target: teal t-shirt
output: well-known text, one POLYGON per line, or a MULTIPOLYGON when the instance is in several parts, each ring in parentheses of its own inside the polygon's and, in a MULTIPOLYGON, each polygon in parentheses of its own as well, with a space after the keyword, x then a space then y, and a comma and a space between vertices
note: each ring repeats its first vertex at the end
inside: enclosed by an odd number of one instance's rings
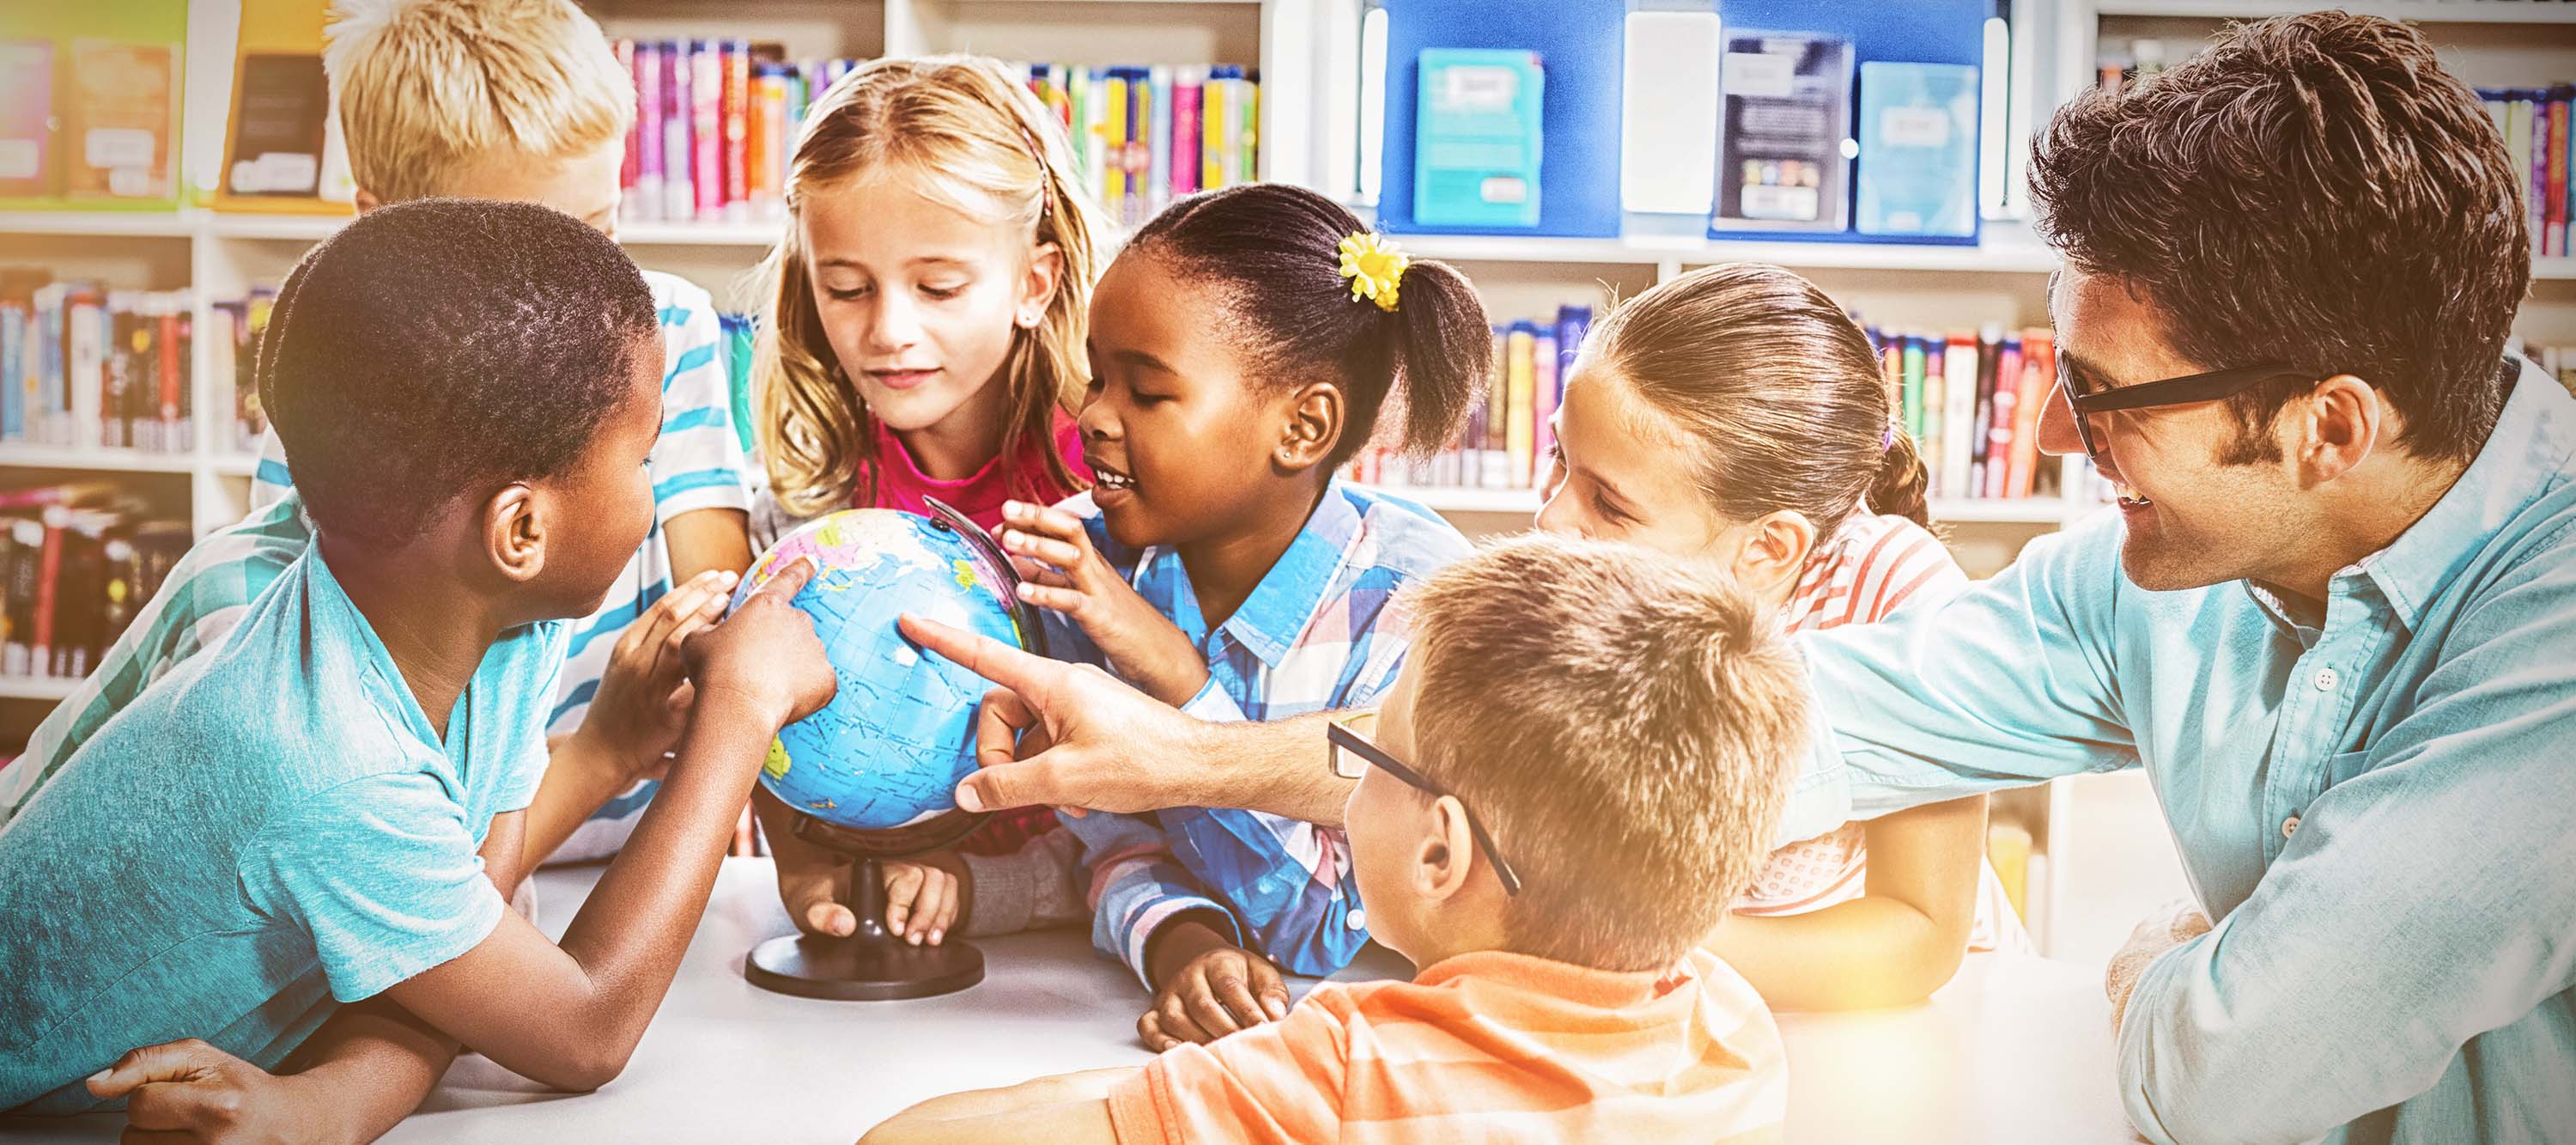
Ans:
POLYGON ((0 832, 0 1096, 0 1110, 66 1114, 98 1106, 81 1082, 134 1047, 196 1036, 266 1069, 277 1065, 341 1003, 363 999, 470 950, 496 926, 505 907, 484 873, 478 850, 494 816, 527 806, 547 763, 544 729, 568 628, 558 621, 511 630, 490 649, 455 706, 443 744, 380 642, 313 546, 295 560, 221 642, 175 669, 114 716, 0 832))

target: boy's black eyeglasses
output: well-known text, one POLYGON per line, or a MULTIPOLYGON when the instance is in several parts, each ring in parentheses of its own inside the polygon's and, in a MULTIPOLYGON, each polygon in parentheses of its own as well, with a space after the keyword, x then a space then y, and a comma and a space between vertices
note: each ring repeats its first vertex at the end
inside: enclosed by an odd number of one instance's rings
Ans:
POLYGON ((2080 394, 2070 381, 2061 380, 2061 387, 2066 392, 2075 425, 2086 454, 2098 464, 2102 452, 2094 436, 2091 415, 2108 412, 2203 403, 2232 397, 2273 378, 2293 375, 2297 372, 2285 363, 2273 362, 2252 366, 2220 370, 2080 394))
MULTIPOLYGON (((1458 797, 1425 778, 1371 741, 1353 725, 1374 722, 1376 711, 1358 711, 1337 716, 1328 722, 1327 730, 1332 772, 1342 779, 1359 780, 1372 765, 1410 786, 1435 796, 1458 797)), ((1521 888, 1521 881, 1474 813, 1461 798, 1460 803, 1474 842, 1484 851, 1507 895, 1516 895, 1521 888)))

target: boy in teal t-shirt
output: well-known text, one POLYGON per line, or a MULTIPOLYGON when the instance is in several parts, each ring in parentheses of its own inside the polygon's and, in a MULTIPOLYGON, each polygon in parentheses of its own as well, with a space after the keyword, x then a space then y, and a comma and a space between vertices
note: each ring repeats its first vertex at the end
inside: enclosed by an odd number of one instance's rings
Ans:
POLYGON ((165 1088, 229 1090, 217 1100, 155 1104, 231 1111, 222 1128, 374 1137, 419 1101, 460 1043, 546 1085, 591 1089, 619 1073, 676 969, 764 753, 779 726, 822 704, 834 684, 809 622, 785 603, 811 572, 800 565, 685 646, 696 704, 663 789, 558 946, 502 904, 521 874, 523 814, 546 764, 544 725, 569 619, 592 611, 649 528, 654 504, 646 459, 661 428, 661 349, 651 292, 614 241, 561 213, 528 204, 432 199, 373 210, 310 253, 285 283, 266 340, 257 383, 294 467, 314 539, 223 640, 147 688, 76 752, 0 834, 0 918, 42 920, 0 933, 0 1111, 67 1113, 165 1088))

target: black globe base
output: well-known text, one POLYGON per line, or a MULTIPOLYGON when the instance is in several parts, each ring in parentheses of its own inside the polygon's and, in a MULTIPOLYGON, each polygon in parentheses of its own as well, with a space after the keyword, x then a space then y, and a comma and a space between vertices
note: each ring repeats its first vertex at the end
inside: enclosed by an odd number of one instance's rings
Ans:
MULTIPOLYGON (((765 940, 750 951, 745 960, 745 978, 755 986, 778 993, 816 999, 877 1001, 929 997, 961 991, 984 979, 984 959, 979 949, 960 938, 938 945, 912 945, 885 928, 886 899, 879 859, 844 846, 833 849, 842 856, 855 860, 850 875, 850 908, 858 921, 854 935, 838 938, 796 933, 765 940)), ((799 837, 822 843, 849 843, 848 837, 834 838, 800 826, 799 837)))
POLYGON ((981 951, 961 940, 939 945, 914 946, 892 936, 835 938, 796 934, 770 939, 755 947, 747 956, 745 972, 750 983, 774 992, 807 998, 874 1001, 928 997, 957 992, 979 983, 985 974, 981 951))

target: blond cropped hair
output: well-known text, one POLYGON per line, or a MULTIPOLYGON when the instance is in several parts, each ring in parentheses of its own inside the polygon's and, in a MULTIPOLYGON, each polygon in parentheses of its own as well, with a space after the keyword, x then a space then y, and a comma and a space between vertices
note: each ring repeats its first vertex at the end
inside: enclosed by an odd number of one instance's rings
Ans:
POLYGON ((385 203, 443 194, 458 167, 502 148, 546 160, 581 154, 623 137, 636 116, 633 85, 597 24, 572 0, 333 0, 323 60, 337 97, 354 183, 385 203))
MULTIPOLYGON (((1056 291, 1035 329, 1017 329, 1002 373, 1009 392, 1001 458, 1018 458, 1031 442, 1039 443, 1055 488, 1083 487, 1052 445, 1052 415, 1074 406, 1089 383, 1085 341, 1096 259, 1096 210, 1073 182, 1072 158, 1060 123, 998 63, 980 56, 872 60, 840 80, 809 109, 791 160, 785 195, 792 215, 818 195, 863 179, 903 178, 923 194, 968 215, 1021 232, 1033 246, 1053 243, 1062 258, 1056 291)), ((763 267, 772 300, 755 347, 752 372, 757 440, 774 496, 792 514, 809 515, 874 499, 876 424, 835 356, 816 307, 798 225, 793 220, 763 267)), ((1006 466, 1014 495, 1042 497, 1030 473, 1006 466)))
POLYGON ((1808 744, 1802 665, 1757 600, 1711 567, 1623 545, 1530 534, 1490 546, 1408 591, 1415 626, 1413 736, 1419 769, 1474 809, 1523 882, 1504 918, 1506 941, 1514 951, 1617 972, 1668 968, 1713 928, 1767 857, 1791 779, 1808 744))

